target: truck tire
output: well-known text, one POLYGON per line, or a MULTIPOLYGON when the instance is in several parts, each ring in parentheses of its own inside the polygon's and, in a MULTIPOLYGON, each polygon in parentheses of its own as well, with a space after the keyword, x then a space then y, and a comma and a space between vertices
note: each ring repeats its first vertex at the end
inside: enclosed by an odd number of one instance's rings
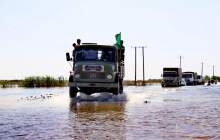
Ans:
POLYGON ((119 90, 119 94, 123 94, 123 86, 120 86, 119 90))
POLYGON ((123 92, 123 84, 122 80, 120 80, 119 85, 119 93, 122 94, 123 92))
POLYGON ((69 87, 69 94, 70 98, 76 98, 78 90, 76 87, 69 87))
POLYGON ((118 88, 116 88, 112 89, 113 96, 114 95, 118 95, 119 91, 118 88))

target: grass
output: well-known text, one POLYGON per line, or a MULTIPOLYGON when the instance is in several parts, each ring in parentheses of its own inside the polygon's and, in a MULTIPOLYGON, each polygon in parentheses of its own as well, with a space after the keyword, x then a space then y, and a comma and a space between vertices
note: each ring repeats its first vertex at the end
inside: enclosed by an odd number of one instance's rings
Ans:
POLYGON ((212 76, 212 79, 217 80, 219 83, 220 79, 220 76, 212 76))
POLYGON ((54 77, 46 76, 29 76, 31 77, 27 77, 23 80, 0 80, 0 85, 2 88, 6 88, 15 86, 16 85, 20 87, 28 87, 26 88, 33 87, 63 87, 67 85, 67 80, 64 79, 64 77, 52 78, 54 77))
MULTIPOLYGON (((161 79, 147 79, 149 80, 145 80, 144 83, 145 84, 149 84, 160 83, 161 81, 161 79)), ((133 80, 124 80, 123 84, 129 86, 135 85, 135 81, 133 80)), ((143 80, 137 80, 136 83, 136 85, 140 86, 143 85, 143 80)))
POLYGON ((67 81, 62 77, 59 77, 56 79, 52 77, 48 76, 41 76, 43 77, 37 76, 33 76, 35 77, 27 77, 21 82, 21 86, 24 87, 61 87, 66 86, 67 81))
MULTIPOLYGON (((15 86, 22 87, 30 88, 39 87, 62 87, 67 86, 68 81, 63 78, 65 77, 52 78, 54 77, 48 76, 31 76, 26 78, 22 80, 0 80, 0 87, 4 88, 15 87, 15 86)), ((161 80, 159 79, 149 79, 144 81, 145 84, 160 83, 161 80)), ((135 81, 133 80, 124 80, 124 85, 130 86, 135 85, 135 81)), ((136 85, 142 85, 142 80, 137 80, 136 85)))
POLYGON ((16 85, 18 85, 19 82, 20 84, 22 80, 0 80, 0 87, 4 88, 13 87, 16 85))
MULTIPOLYGON (((67 86, 68 81, 63 78, 65 77, 52 78, 54 77, 48 76, 31 76, 26 78, 22 80, 0 80, 0 87, 3 88, 16 87, 14 86, 23 87, 31 88, 36 87, 62 87, 67 86)), ((150 80, 145 80, 144 83, 148 85, 156 83, 160 83, 161 81, 161 79, 148 79, 150 80)), ((123 84, 127 86, 131 86, 135 85, 135 81, 133 80, 124 80, 123 84)), ((208 77, 210 76, 205 76, 205 79, 209 79, 212 78, 216 80, 220 81, 220 76, 208 77)), ((143 85, 143 81, 141 80, 137 80, 136 83, 137 86, 139 86, 143 85)))

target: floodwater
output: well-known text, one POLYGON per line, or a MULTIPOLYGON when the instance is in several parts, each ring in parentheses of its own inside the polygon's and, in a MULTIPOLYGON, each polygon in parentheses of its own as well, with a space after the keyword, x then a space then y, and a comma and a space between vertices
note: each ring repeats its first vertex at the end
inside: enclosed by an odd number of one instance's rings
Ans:
POLYGON ((36 88, 32 89, 24 88, 12 88, 0 89, 0 139, 4 140, 11 139, 33 139, 31 140, 40 139, 78 139, 82 140, 91 139, 129 139, 158 140, 220 140, 220 85, 171 88, 162 88, 157 84, 152 86, 138 87, 125 87, 124 95, 114 96, 109 93, 105 93, 101 94, 97 93, 91 96, 87 96, 82 93, 74 100, 70 100, 68 96, 68 88, 36 88))

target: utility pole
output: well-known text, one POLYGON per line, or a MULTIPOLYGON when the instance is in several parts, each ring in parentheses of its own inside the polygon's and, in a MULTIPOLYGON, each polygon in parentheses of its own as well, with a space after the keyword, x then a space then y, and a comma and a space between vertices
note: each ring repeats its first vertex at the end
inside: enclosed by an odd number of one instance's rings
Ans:
POLYGON ((182 61, 181 63, 182 59, 181 61, 182 57, 180 55, 180 66, 179 66, 181 69, 182 65, 182 61))
POLYGON ((135 48, 135 85, 137 85, 137 50, 138 48, 142 48, 142 52, 143 62, 143 78, 142 85, 145 85, 145 67, 144 63, 145 65, 144 56, 144 48, 147 48, 144 46, 140 46, 138 47, 136 46, 131 48, 135 48))
POLYGON ((202 61, 201 73, 202 78, 203 76, 203 67, 204 63, 202 61))
POLYGON ((215 72, 214 68, 214 64, 213 66, 213 75, 212 79, 214 79, 214 74, 215 76, 214 72, 215 72))
POLYGON ((143 61, 143 82, 142 84, 144 87, 145 83, 145 72, 144 59, 144 47, 142 47, 142 51, 143 61))
POLYGON ((137 48, 136 46, 135 49, 135 85, 137 85, 136 80, 136 69, 137 71, 136 66, 137 68, 136 61, 137 60, 136 56, 137 58, 136 54, 137 50, 136 52, 137 48))

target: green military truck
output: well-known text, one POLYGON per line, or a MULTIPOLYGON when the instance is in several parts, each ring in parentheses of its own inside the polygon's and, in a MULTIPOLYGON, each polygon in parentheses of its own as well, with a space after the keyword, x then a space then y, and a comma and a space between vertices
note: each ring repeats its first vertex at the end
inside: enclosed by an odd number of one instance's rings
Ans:
POLYGON ((80 38, 76 41, 78 42, 73 44, 74 50, 71 58, 69 53, 66 53, 66 58, 72 65, 72 71, 69 77, 69 94, 71 98, 75 98, 77 96, 77 92, 82 92, 88 95, 97 92, 109 92, 115 95, 122 94, 123 92, 124 65, 124 55, 125 49, 123 45, 123 41, 122 40, 114 45, 99 45, 95 43, 81 43, 80 38))

